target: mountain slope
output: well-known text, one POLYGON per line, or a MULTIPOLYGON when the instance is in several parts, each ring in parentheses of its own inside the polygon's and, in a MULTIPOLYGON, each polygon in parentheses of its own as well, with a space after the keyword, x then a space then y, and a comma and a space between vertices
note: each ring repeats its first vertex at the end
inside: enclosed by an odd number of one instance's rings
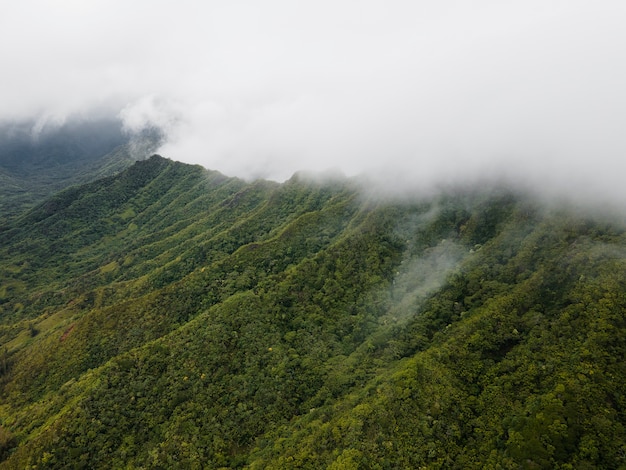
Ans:
POLYGON ((97 119, 90 121, 84 121, 73 119, 58 127, 41 129, 35 132, 38 127, 34 122, 0 123, 0 223, 3 223, 68 186, 89 182, 118 172, 129 166, 136 160, 146 158, 156 147, 159 137, 153 131, 130 137, 123 132, 119 121, 110 119, 97 119))
POLYGON ((155 156, 111 177, 64 191, 14 221, 1 234, 1 346, 0 468, 177 468, 617 468, 625 463, 625 310, 626 306, 625 235, 621 227, 563 210, 545 209, 523 196, 498 189, 456 192, 417 200, 387 201, 366 197, 350 182, 315 183, 297 176, 283 184, 243 181, 155 156))

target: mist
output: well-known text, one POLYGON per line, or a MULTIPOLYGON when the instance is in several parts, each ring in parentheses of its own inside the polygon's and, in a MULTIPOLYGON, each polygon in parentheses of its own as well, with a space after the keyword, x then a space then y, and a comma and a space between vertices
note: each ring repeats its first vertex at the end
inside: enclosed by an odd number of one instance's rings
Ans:
POLYGON ((119 146, 128 142, 130 136, 122 130, 122 124, 119 119, 105 118, 94 118, 90 120, 71 118, 61 123, 56 122, 45 124, 35 121, 24 121, 0 122, 0 170, 7 170, 19 173, 39 170, 47 165, 60 166, 73 162, 84 164, 101 157, 119 146))
POLYGON ((135 1, 52 2, 28 0, 7 5, 0 20, 0 40, 11 45, 0 52, 3 63, 0 120, 33 118, 41 126, 77 115, 106 114, 122 119, 127 133, 156 128, 166 137, 158 152, 166 157, 203 166, 246 179, 262 178, 283 181, 299 170, 318 172, 334 169, 349 176, 364 175, 378 187, 397 192, 493 180, 523 187, 548 196, 622 204, 626 191, 621 176, 626 169, 626 88, 626 4, 619 1, 460 2, 392 1, 388 2, 322 1, 307 4, 275 0, 264 2, 135 1))

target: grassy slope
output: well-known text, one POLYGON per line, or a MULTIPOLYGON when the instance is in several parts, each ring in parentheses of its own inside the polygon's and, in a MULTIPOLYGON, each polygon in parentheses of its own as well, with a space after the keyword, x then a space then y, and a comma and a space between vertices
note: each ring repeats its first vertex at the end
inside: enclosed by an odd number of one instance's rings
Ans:
POLYGON ((0 468, 52 467, 205 468, 419 468, 616 468, 624 462, 626 371, 621 360, 625 351, 624 236, 621 230, 563 212, 545 212, 518 197, 500 191, 446 195, 431 200, 398 203, 365 201, 347 183, 322 185, 293 180, 282 185, 264 182, 248 183, 154 156, 117 176, 65 191, 23 216, 1 234, 2 285, 0 451, 5 459, 0 468))

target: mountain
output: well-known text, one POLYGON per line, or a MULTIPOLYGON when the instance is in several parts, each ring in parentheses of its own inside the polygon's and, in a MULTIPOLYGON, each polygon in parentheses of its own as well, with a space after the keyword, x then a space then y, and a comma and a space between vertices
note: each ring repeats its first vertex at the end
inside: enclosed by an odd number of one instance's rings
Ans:
POLYGON ((626 320, 626 233, 613 219, 579 213, 568 207, 546 206, 527 195, 496 187, 468 188, 416 198, 386 199, 371 196, 352 180, 313 181, 299 174, 283 184, 264 181, 246 182, 219 173, 153 156, 109 177, 64 190, 7 223, 0 233, 0 468, 329 468, 333 469, 458 468, 626 468, 626 320))
POLYGON ((105 118, 88 120, 73 118, 59 126, 41 126, 29 121, 0 123, 0 224, 49 197, 66 187, 91 181, 114 174, 131 165, 134 161, 148 157, 156 148, 159 138, 158 133, 151 131, 132 136, 124 133, 118 120, 105 118))

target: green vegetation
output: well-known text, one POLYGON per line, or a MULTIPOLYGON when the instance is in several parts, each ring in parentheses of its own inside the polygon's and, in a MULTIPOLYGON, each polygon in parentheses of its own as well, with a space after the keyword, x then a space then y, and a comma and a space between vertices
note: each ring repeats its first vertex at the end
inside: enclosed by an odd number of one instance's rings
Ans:
POLYGON ((565 209, 546 209, 523 196, 498 189, 452 193, 408 201, 366 199, 351 182, 316 183, 295 177, 283 184, 260 181, 250 183, 155 156, 115 175, 65 190, 7 224, 0 237, 0 468, 329 468, 333 469, 460 468, 626 468, 626 318, 626 235, 620 226, 578 215, 565 209))
POLYGON ((72 185, 82 184, 118 173, 131 165, 137 160, 146 158, 156 149, 159 137, 155 131, 149 131, 133 136, 122 133, 121 123, 116 120, 102 119, 83 121, 71 119, 60 127, 44 128, 37 133, 33 131, 39 127, 35 122, 12 123, 0 122, 0 230, 12 219, 50 197, 57 192, 72 185))

